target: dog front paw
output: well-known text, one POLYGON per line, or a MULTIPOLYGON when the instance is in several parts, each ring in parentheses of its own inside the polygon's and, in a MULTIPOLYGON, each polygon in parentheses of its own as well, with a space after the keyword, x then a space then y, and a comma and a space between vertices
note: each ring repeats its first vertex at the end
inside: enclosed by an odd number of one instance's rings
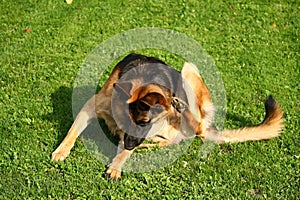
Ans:
POLYGON ((110 178, 114 180, 116 180, 120 178, 121 176, 121 170, 115 168, 110 166, 107 170, 106 173, 106 177, 110 178))
POLYGON ((59 150, 55 150, 52 154, 52 156, 51 160, 54 161, 62 161, 66 159, 66 158, 70 153, 70 151, 62 149, 57 149, 59 150))

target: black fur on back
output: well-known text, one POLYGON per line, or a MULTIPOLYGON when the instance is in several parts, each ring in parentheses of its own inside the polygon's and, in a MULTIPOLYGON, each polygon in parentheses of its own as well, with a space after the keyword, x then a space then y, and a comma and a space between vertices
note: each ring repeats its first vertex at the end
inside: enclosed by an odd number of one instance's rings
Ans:
POLYGON ((156 63, 158 63, 162 64, 167 65, 167 64, 160 60, 154 57, 150 57, 138 54, 132 54, 134 53, 127 55, 126 57, 117 64, 117 66, 121 68, 121 71, 119 75, 119 78, 123 76, 122 75, 129 71, 131 69, 135 67, 147 64, 156 63))

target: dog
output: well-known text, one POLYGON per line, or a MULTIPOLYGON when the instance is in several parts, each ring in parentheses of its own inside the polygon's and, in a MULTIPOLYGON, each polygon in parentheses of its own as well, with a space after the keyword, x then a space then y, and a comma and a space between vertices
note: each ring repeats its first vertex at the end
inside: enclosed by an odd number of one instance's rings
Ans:
POLYGON ((204 141, 212 141, 216 143, 232 143, 248 141, 264 140, 273 138, 279 136, 283 126, 283 114, 278 103, 270 95, 265 102, 265 108, 266 112, 264 120, 259 124, 255 126, 242 128, 235 130, 230 130, 218 131, 213 123, 213 119, 215 112, 215 108, 208 89, 201 77, 198 70, 194 64, 185 62, 181 72, 175 70, 159 59, 138 54, 129 54, 115 66, 110 76, 100 91, 89 99, 83 107, 77 116, 67 135, 58 147, 52 154, 52 161, 63 161, 69 154, 71 149, 74 145, 75 141, 80 134, 88 125, 91 119, 96 118, 103 118, 112 134, 119 136, 120 140, 117 153, 108 167, 106 174, 110 179, 120 179, 122 166, 136 148, 148 148, 154 146, 164 147, 173 144, 178 144, 184 139, 194 137, 199 137, 204 141), (165 125, 155 132, 151 131, 158 124, 165 123, 165 125), (143 143, 144 140, 155 142, 148 144, 143 143))

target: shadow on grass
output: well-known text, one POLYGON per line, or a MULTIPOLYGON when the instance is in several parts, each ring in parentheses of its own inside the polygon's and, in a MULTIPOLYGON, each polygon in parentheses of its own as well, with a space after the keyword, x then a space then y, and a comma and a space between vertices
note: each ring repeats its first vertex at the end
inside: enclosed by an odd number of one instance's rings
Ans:
MULTIPOLYGON (((88 96, 86 91, 90 91, 89 88, 75 88, 75 89, 62 86, 58 90, 51 94, 51 100, 53 108, 53 112, 45 116, 45 119, 49 120, 52 124, 57 124, 57 128, 59 133, 57 136, 57 141, 56 146, 58 146, 62 141, 64 139, 74 120, 73 115, 74 109, 76 113, 78 113, 87 100, 88 96), (72 96, 75 91, 77 96, 80 98, 75 100, 77 101, 72 101, 72 96)), ((94 119, 85 130, 81 133, 80 138, 91 153, 99 157, 99 153, 110 159, 116 154, 117 148, 118 139, 110 134, 110 132, 107 127, 103 120, 94 119)))
POLYGON ((237 128, 242 128, 246 126, 255 126, 258 124, 254 124, 253 121, 240 115, 236 115, 231 113, 226 113, 226 121, 231 121, 231 125, 232 125, 237 128))
POLYGON ((57 126, 57 129, 59 133, 57 137, 57 144, 55 145, 59 145, 61 141, 62 141, 73 122, 72 109, 72 89, 67 87, 61 86, 58 90, 51 94, 51 99, 53 110, 53 112, 43 117, 51 122, 57 126))

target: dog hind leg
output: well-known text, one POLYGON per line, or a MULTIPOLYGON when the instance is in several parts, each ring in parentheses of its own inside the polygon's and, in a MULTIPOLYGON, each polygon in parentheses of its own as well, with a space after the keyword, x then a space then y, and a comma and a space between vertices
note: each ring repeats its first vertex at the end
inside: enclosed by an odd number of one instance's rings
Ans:
MULTIPOLYGON (((194 64, 186 62, 183 67, 182 72, 182 77, 192 90, 195 96, 195 110, 192 109, 191 112, 185 112, 187 118, 191 120, 190 123, 194 122, 193 124, 197 125, 196 121, 199 121, 197 129, 196 127, 192 128, 196 131, 196 135, 203 139, 207 138, 206 133, 210 128, 211 130, 212 122, 215 112, 215 108, 211 100, 210 93, 207 87, 201 77, 197 68, 194 64), (193 113, 194 113, 195 111, 194 118, 192 114, 193 113)), ((190 107, 192 106, 191 104, 190 107)))

